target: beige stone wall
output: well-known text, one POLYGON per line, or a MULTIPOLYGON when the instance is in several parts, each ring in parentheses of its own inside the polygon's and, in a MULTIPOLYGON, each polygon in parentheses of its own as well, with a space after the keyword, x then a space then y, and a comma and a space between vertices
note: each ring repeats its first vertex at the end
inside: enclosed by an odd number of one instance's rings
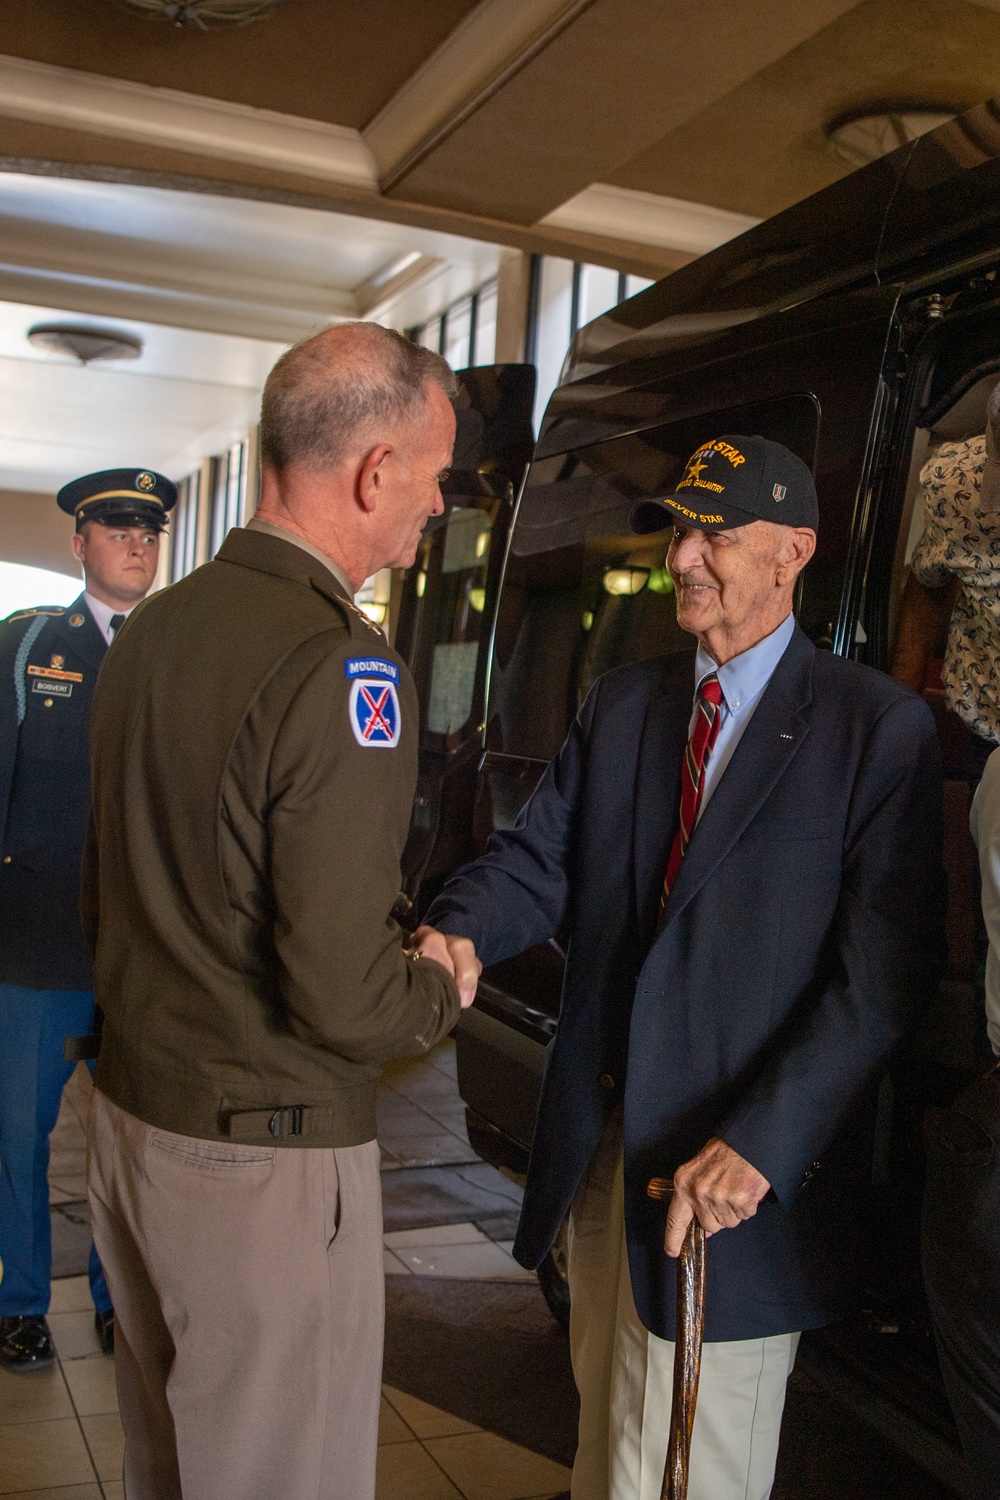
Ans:
POLYGON ((38 493, 15 492, 0 489, 0 561, 36 566, 83 577, 70 548, 74 528, 73 518, 58 509, 54 496, 38 493))

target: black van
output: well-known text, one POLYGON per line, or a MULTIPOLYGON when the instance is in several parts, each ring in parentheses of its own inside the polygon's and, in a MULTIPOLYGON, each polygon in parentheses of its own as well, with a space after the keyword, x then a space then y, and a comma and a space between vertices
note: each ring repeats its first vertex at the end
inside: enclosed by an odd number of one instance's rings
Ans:
MULTIPOLYGON (((918 472, 938 443, 983 433, 987 400, 1000 376, 1000 99, 981 106, 757 227, 617 307, 578 333, 514 502, 530 436, 531 373, 520 366, 466 372, 462 446, 450 509, 405 580, 395 640, 417 677, 422 702, 421 781, 406 860, 406 894, 419 914, 455 867, 480 850, 491 830, 511 826, 595 678, 611 667, 689 647, 676 622, 662 537, 636 538, 626 522, 635 500, 665 493, 696 446, 721 432, 758 432, 786 444, 813 468, 822 509, 818 551, 799 583, 797 619, 816 644, 887 671, 907 562, 921 531, 918 472)), ((938 690, 928 688, 945 751, 950 973, 918 1039, 884 1081, 873 1161, 867 1308, 850 1324, 806 1337, 800 1359, 948 1484, 961 1482, 956 1440, 938 1375, 920 1285, 917 1251, 921 1125, 927 1108, 946 1103, 989 1056, 985 1042, 976 861, 967 826, 974 769, 938 690)), ((488 970, 457 1031, 459 1079, 472 1143, 485 1159, 516 1174, 525 1171, 547 1043, 557 1029, 563 953, 554 942, 488 970)), ((540 1274, 555 1311, 566 1305, 557 1250, 540 1274)))

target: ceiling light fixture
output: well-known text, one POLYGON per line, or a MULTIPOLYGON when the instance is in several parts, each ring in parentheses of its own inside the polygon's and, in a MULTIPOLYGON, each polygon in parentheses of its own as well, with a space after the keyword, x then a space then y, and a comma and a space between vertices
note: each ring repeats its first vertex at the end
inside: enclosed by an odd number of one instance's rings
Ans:
POLYGON ((842 113, 828 124, 825 131, 830 148, 839 159, 853 168, 864 166, 915 140, 953 119, 965 107, 953 104, 900 101, 896 102, 876 102, 842 113))
POLYGON ((140 357, 144 345, 140 338, 108 328, 74 324, 37 324, 28 329, 27 338, 32 345, 48 352, 72 357, 85 366, 94 361, 132 360, 140 357))
POLYGON ((193 26, 203 30, 226 25, 244 25, 264 17, 276 8, 281 0, 124 0, 124 4, 131 10, 151 19, 167 20, 177 27, 193 26))

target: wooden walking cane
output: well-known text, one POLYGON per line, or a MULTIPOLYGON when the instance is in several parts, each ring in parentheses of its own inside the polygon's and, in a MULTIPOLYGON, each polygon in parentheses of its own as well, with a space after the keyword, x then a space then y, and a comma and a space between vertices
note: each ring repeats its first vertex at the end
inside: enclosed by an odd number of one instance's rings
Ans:
MULTIPOLYGON (((692 1219, 685 1236, 677 1267, 676 1334, 668 1449, 660 1500, 687 1500, 690 1449, 700 1373, 704 1322, 706 1235, 697 1219, 692 1219)), ((650 1198, 665 1199, 672 1195, 673 1183, 667 1179, 653 1177, 646 1186, 650 1198)))

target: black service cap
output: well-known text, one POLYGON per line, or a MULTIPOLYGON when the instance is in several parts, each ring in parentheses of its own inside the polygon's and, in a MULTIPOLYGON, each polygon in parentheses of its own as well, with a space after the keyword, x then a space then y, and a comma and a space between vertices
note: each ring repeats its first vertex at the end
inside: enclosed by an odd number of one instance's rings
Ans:
POLYGON ((64 511, 75 516, 77 531, 87 521, 96 521, 107 526, 132 526, 164 530, 167 524, 167 514, 177 502, 177 489, 173 482, 155 471, 131 468, 96 472, 73 480, 57 492, 57 502, 64 511))
POLYGON ((642 501, 631 510, 630 528, 639 535, 659 531, 677 522, 699 529, 723 530, 742 526, 761 519, 792 526, 818 529, 818 503, 812 475, 807 465, 783 445, 760 436, 726 435, 703 443, 689 459, 682 477, 670 496, 642 501))

